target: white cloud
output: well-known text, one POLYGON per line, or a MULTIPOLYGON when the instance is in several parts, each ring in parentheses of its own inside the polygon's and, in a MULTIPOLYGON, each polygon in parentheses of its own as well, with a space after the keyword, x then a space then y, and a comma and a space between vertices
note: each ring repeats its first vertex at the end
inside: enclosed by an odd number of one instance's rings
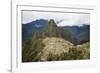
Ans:
POLYGON ((47 12, 41 12, 27 11, 23 11, 23 18, 22 22, 23 24, 28 23, 32 21, 34 21, 38 19, 44 19, 48 20, 53 19, 59 24, 56 25, 61 26, 71 26, 76 25, 81 26, 83 24, 90 24, 90 15, 88 14, 84 14, 80 13, 82 14, 74 13, 61 13, 47 12))

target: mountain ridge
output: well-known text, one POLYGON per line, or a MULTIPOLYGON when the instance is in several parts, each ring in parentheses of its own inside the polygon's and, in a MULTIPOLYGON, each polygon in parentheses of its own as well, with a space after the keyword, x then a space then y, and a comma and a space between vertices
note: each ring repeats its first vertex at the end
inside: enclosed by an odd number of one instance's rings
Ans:
POLYGON ((33 21, 27 24, 22 24, 22 39, 25 40, 26 38, 26 40, 30 38, 31 39, 34 34, 35 30, 36 31, 44 32, 45 34, 46 35, 58 37, 60 37, 64 38, 64 39, 69 41, 73 43, 75 43, 77 40, 77 44, 81 43, 82 40, 83 43, 89 41, 89 39, 90 33, 89 35, 90 31, 90 26, 88 25, 83 24, 85 25, 80 27, 78 26, 72 26, 58 27, 54 20, 52 19, 48 21, 43 19, 41 19, 39 20, 33 21))
MULTIPOLYGON (((28 24, 26 24, 27 26, 27 31, 31 31, 32 32, 28 34, 31 34, 31 38, 28 37, 27 41, 23 41, 22 44, 22 62, 29 62, 46 61, 50 61, 67 60, 75 60, 84 59, 88 59, 90 58, 89 41, 87 35, 89 35, 89 29, 90 28, 84 27, 80 27, 82 28, 78 27, 77 28, 75 27, 68 28, 66 27, 58 27, 54 20, 52 19, 50 20, 46 23, 45 24, 43 23, 42 24, 38 23, 39 27, 38 28, 35 24, 31 24, 29 25, 32 25, 32 27, 30 26, 28 27, 29 24, 28 24), (76 37, 77 35, 78 39, 76 37), (74 33, 75 35, 72 34, 74 33), (87 29, 88 31, 86 31, 87 29), (41 26, 42 25, 44 26, 41 26), (73 29, 74 28, 76 29, 73 29)), ((23 28, 24 32, 25 34, 25 31, 23 28)), ((26 35, 28 35, 27 32, 26 35)), ((24 37, 23 35, 22 38, 24 37)), ((45 21, 41 21, 43 22, 45 21)))

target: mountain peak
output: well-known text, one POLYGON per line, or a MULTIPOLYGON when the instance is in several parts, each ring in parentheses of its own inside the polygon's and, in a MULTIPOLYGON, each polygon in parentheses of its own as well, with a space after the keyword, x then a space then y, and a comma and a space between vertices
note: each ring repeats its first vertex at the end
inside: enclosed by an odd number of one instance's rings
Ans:
POLYGON ((48 24, 52 26, 56 26, 57 28, 57 25, 55 21, 53 20, 55 19, 50 19, 48 22, 48 24))
POLYGON ((48 22, 48 24, 45 30, 46 35, 50 37, 51 35, 51 37, 54 36, 54 38, 57 34, 57 29, 58 29, 57 25, 53 19, 50 19, 48 22))
POLYGON ((49 22, 50 23, 55 23, 54 19, 50 19, 49 22))

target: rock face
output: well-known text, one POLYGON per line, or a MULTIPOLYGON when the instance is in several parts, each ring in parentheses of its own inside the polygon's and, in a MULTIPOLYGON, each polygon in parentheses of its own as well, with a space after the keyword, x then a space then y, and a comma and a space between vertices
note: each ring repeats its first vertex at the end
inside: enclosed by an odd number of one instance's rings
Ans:
POLYGON ((53 19, 52 19, 50 20, 49 20, 48 24, 44 32, 47 37, 57 37, 59 32, 57 32, 58 28, 57 25, 53 19))

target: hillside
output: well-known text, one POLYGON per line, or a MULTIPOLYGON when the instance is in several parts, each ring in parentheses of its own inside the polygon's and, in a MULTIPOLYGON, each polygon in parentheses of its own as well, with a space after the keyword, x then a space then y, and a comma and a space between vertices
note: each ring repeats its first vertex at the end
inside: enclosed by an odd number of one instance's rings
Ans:
POLYGON ((41 31, 47 26, 48 22, 47 20, 41 19, 39 20, 33 21, 29 23, 23 24, 22 25, 22 41, 30 40, 35 32, 37 31, 41 31))
POLYGON ((42 61, 51 61, 66 60, 74 60, 85 59, 89 59, 90 57, 89 43, 86 43, 75 46, 71 43, 67 41, 63 40, 65 39, 59 38, 51 37, 47 37, 45 38, 40 41, 37 42, 39 43, 37 43, 32 47, 30 47, 32 48, 27 50, 29 51, 25 53, 24 56, 23 62, 27 62, 42 61))
POLYGON ((60 27, 63 28, 66 31, 66 30, 69 30, 74 40, 77 40, 75 42, 72 42, 77 44, 82 44, 82 43, 88 42, 90 39, 89 38, 90 37, 90 26, 88 25, 83 24, 83 26, 66 26, 66 27, 60 27), (77 42, 76 42, 77 41, 77 42))
POLYGON ((46 37, 48 38, 43 39, 43 42, 45 46, 43 50, 42 49, 41 58, 39 58, 43 61, 52 60, 63 60, 64 58, 64 56, 62 55, 67 54, 68 54, 70 48, 72 48, 73 44, 69 42, 64 40, 65 39, 60 38, 56 38, 54 37, 50 38, 46 37))
POLYGON ((28 28, 27 30, 24 30, 24 27, 23 28, 24 31, 23 32, 24 32, 24 35, 22 34, 23 36, 22 37, 23 39, 22 40, 23 42, 22 42, 22 62, 37 62, 37 61, 80 60, 80 59, 89 59, 90 58, 90 46, 89 46, 89 36, 88 35, 89 35, 89 31, 88 30, 89 30, 89 28, 87 28, 87 26, 84 27, 75 27, 73 28, 73 27, 68 28, 67 27, 65 28, 65 27, 58 27, 54 20, 52 19, 48 21, 48 23, 47 24, 44 24, 44 20, 39 20, 37 22, 40 22, 40 21, 43 22, 43 23, 40 24, 41 23, 33 25, 34 22, 32 22, 28 24, 26 24, 23 26, 30 25, 30 27, 29 28, 27 27, 28 28), (23 39, 27 38, 28 39, 23 41, 23 39), (27 33, 27 31, 31 31, 31 32, 27 33), (26 32, 26 35, 25 35, 25 32, 26 32), (32 28, 31 26, 33 26, 32 28), (31 30, 29 28, 31 28, 31 30), (80 29, 79 31, 78 29, 80 29), (23 38, 24 36, 25 38, 23 38), (41 24, 43 24, 41 25, 41 24), (30 34, 30 33, 32 33, 30 34), (75 34, 75 33, 77 33, 75 34), (31 36, 29 37, 29 36, 31 36), (32 24, 31 23, 32 23, 32 24), (43 26, 42 26, 43 25, 43 26), (29 35, 28 34, 29 34, 29 35))

